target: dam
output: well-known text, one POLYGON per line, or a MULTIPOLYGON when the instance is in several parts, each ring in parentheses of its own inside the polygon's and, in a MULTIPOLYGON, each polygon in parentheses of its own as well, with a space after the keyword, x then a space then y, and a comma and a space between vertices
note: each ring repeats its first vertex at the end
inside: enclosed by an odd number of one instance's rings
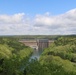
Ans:
POLYGON ((49 45, 53 42, 55 41, 46 39, 41 39, 29 40, 23 39, 18 42, 21 42, 25 44, 25 45, 37 50, 42 50, 48 47, 49 47, 49 45))

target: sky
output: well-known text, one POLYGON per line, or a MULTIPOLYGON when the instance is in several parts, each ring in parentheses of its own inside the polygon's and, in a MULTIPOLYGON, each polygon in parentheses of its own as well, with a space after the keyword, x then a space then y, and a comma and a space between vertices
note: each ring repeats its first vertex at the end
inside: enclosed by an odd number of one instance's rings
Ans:
POLYGON ((76 34, 76 0, 0 0, 0 35, 65 35, 76 34))

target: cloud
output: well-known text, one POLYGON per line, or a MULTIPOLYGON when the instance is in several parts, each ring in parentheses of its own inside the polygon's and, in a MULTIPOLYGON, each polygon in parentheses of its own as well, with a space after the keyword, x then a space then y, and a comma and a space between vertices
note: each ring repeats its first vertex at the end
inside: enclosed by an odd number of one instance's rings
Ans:
POLYGON ((55 35, 59 34, 57 35, 62 34, 76 34, 76 9, 72 9, 72 10, 66 12, 66 13, 58 15, 55 16, 51 14, 48 12, 44 13, 43 15, 39 14, 35 15, 36 16, 32 18, 27 16, 25 13, 21 13, 10 15, 0 15, 0 35, 16 35, 25 34, 29 35, 27 34, 40 35, 38 34, 43 35, 53 35, 57 34, 55 35))
POLYGON ((7 15, 3 14, 5 15, 0 15, 0 35, 3 35, 1 34, 6 35, 10 35, 14 34, 19 35, 20 34, 24 34, 24 29, 25 31, 27 27, 28 28, 30 24, 29 19, 24 13, 20 13, 12 15, 7 15))
POLYGON ((19 14, 9 15, 0 15, 0 23, 3 23, 1 24, 5 23, 9 24, 9 23, 13 24, 11 23, 18 23, 22 22, 23 18, 23 16, 26 14, 22 13, 17 13, 19 14))
MULTIPOLYGON (((47 29, 47 31, 48 33, 46 34, 76 34, 76 9, 72 9, 74 10, 71 10, 63 14, 62 14, 55 16, 49 16, 51 15, 48 16, 44 14, 45 15, 36 15, 35 20, 34 26, 39 28, 40 26, 40 29, 44 30, 42 29, 47 29)), ((46 33, 45 31, 42 32, 46 33)))

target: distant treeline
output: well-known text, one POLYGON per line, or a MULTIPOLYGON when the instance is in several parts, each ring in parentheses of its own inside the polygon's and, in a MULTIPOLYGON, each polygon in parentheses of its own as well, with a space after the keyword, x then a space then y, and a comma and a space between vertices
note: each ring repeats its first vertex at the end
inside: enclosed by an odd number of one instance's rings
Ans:
POLYGON ((65 37, 76 37, 76 35, 13 35, 7 36, 8 35, 4 36, 0 36, 0 38, 8 38, 21 39, 44 39, 55 40, 60 37, 62 36, 65 37))

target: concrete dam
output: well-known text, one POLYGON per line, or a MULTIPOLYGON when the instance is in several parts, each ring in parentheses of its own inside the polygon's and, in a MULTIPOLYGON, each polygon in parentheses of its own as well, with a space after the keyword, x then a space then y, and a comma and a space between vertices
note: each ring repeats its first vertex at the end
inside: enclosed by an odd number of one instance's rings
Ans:
POLYGON ((24 39, 19 41, 25 44, 25 45, 37 50, 42 50, 48 47, 49 47, 49 45, 53 42, 55 42, 53 40, 43 39, 32 40, 28 40, 24 39))

